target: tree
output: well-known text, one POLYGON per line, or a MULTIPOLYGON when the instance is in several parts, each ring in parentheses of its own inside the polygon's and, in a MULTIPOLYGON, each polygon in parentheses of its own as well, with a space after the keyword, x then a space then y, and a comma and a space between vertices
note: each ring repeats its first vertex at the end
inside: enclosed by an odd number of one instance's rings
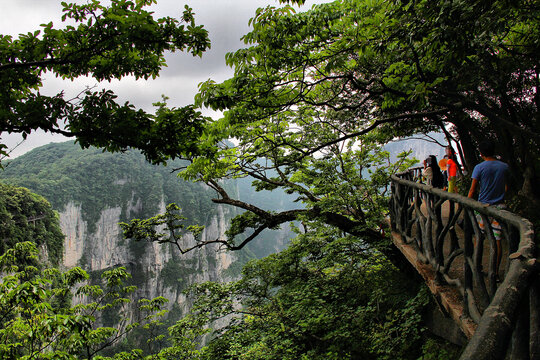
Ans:
POLYGON ((475 144, 486 137, 496 139, 501 145, 503 159, 511 164, 515 191, 519 189, 532 199, 540 199, 530 186, 531 180, 539 175, 538 140, 538 56, 538 21, 538 3, 528 1, 507 2, 385 1, 368 1, 358 0, 319 5, 304 13, 295 13, 291 7, 259 9, 251 23, 254 29, 243 38, 248 47, 227 55, 226 62, 235 69, 235 76, 219 84, 210 80, 203 84, 195 105, 225 111, 222 119, 208 123, 200 141, 201 149, 213 149, 188 158, 192 164, 180 174, 183 178, 203 180, 218 193, 215 203, 235 206, 247 211, 232 223, 231 238, 247 229, 253 229, 242 241, 225 243, 231 250, 243 246, 263 230, 293 220, 320 220, 374 243, 381 239, 377 226, 383 226, 380 207, 369 186, 381 187, 399 166, 379 178, 380 184, 365 183, 365 169, 371 165, 367 159, 377 147, 395 138, 438 130, 459 142, 468 170, 478 161, 475 144), (231 197, 220 184, 221 179, 250 176, 257 191, 271 191, 279 187, 294 195, 307 207, 272 213, 231 197), (226 140, 233 138, 239 141, 233 146, 227 145, 226 140))
POLYGON ((538 83, 539 45, 536 36, 540 30, 538 20, 540 7, 537 1, 495 2, 476 1, 468 4, 457 2, 404 2, 396 11, 399 16, 399 25, 393 27, 394 31, 390 39, 397 46, 396 50, 403 55, 398 65, 390 69, 392 89, 399 89, 398 84, 409 78, 413 80, 401 97, 409 96, 424 108, 444 109, 445 113, 441 116, 424 120, 433 123, 438 122, 451 127, 453 134, 461 144, 466 166, 470 172, 479 160, 477 149, 477 143, 489 137, 497 142, 500 155, 510 164, 514 178, 513 185, 526 196, 537 201, 540 197, 530 186, 530 182, 538 177, 538 154, 534 149, 538 148, 539 135, 538 110, 540 99, 537 90, 538 83))
MULTIPOLYGON (((38 129, 76 138, 83 148, 93 145, 112 151, 122 150, 130 147, 139 148, 152 162, 163 162, 182 153, 190 153, 202 127, 203 117, 191 107, 165 109, 158 104, 157 114, 149 114, 127 102, 123 104, 116 103, 116 95, 110 90, 97 91, 86 89, 73 99, 65 99, 63 91, 51 97, 40 93, 43 73, 48 72, 64 79, 74 79, 81 76, 91 76, 99 81, 117 79, 130 75, 136 78, 155 78, 165 63, 164 53, 170 51, 187 51, 198 57, 210 46, 207 32, 202 26, 196 25, 192 11, 187 5, 180 20, 170 17, 156 19, 145 8, 156 0, 112 0, 107 7, 96 0, 80 5, 63 2, 63 21, 70 23, 62 29, 55 29, 52 22, 42 25, 42 29, 29 34, 21 34, 17 39, 7 36, 0 35, 0 132, 21 133, 23 137, 38 129)), ((0 155, 6 155, 6 146, 0 143, 0 155)))
MULTIPOLYGON (((320 224, 305 233, 300 233, 287 249, 259 260, 253 260, 244 267, 241 279, 227 284, 207 283, 194 286, 191 291, 196 300, 189 314, 173 328, 180 330, 190 339, 190 324, 197 324, 197 330, 212 326, 209 321, 225 317, 230 319, 225 327, 214 329, 213 336, 200 353, 201 359, 417 359, 421 356, 424 339, 421 313, 429 301, 427 291, 418 292, 418 284, 393 267, 381 254, 373 251, 356 237, 344 234, 335 228, 320 224)), ((455 358, 457 354, 447 354, 447 359, 455 358)))
MULTIPOLYGON (((98 106, 73 118, 73 133, 84 146, 86 139, 115 151, 125 146, 138 146, 155 163, 177 155, 189 159, 190 165, 180 173, 185 178, 205 182, 219 194, 213 202, 237 207, 246 211, 234 219, 225 239, 215 240, 231 250, 241 248, 263 231, 291 221, 300 221, 307 233, 323 224, 355 236, 356 240, 371 251, 379 250, 391 255, 384 243, 387 186, 390 175, 412 164, 403 155, 396 164, 389 163, 388 155, 379 147, 397 137, 437 130, 458 140, 468 168, 476 163, 475 145, 481 138, 490 137, 502 144, 504 159, 511 164, 515 179, 515 188, 534 201, 540 197, 530 185, 539 174, 538 73, 539 6, 537 1, 419 1, 343 0, 317 6, 305 13, 295 13, 291 7, 259 9, 251 23, 253 30, 244 37, 247 47, 227 55, 226 62, 235 69, 234 77, 220 84, 209 81, 202 85, 195 105, 225 111, 223 118, 215 121, 197 116, 186 116, 186 122, 177 119, 179 109, 169 109, 161 103, 149 131, 144 126, 125 137, 116 125, 133 123, 131 119, 149 119, 147 115, 126 110, 118 119, 98 106), (272 212, 232 197, 222 185, 222 179, 249 176, 258 191, 270 191, 280 188, 295 196, 304 207, 272 212), (187 142, 179 142, 181 137, 155 139, 153 128, 169 118, 177 133, 192 135, 187 142), (95 121, 106 135, 100 143, 86 127, 95 121), (109 122, 104 119, 130 120, 125 122, 109 122), (229 139, 237 139, 235 146, 228 143, 229 139)), ((175 241, 175 236, 152 233, 156 241, 175 241)), ((87 103, 110 104, 109 99, 81 102, 83 111, 87 103)), ((52 70, 63 69, 61 64, 54 64, 52 70)), ((174 214, 167 214, 164 219, 175 219, 174 214)))
MULTIPOLYGON (((241 249, 266 229, 276 229, 282 224, 299 220, 309 229, 311 222, 321 221, 360 238, 373 245, 382 244, 385 240, 385 231, 387 227, 385 217, 389 195, 389 175, 409 168, 415 161, 406 158, 407 153, 400 154, 397 162, 392 163, 388 152, 376 147, 373 142, 355 142, 356 149, 351 149, 352 144, 345 146, 334 146, 320 158, 313 157, 298 163, 287 164, 284 170, 274 164, 283 159, 278 156, 265 158, 267 165, 261 164, 260 159, 253 155, 247 160, 235 157, 245 149, 241 146, 225 149, 222 154, 229 154, 207 168, 206 161, 199 158, 182 173, 183 176, 200 176, 221 197, 211 200, 215 203, 235 206, 245 211, 231 220, 230 228, 225 233, 226 239, 209 240, 202 242, 197 235, 202 229, 198 226, 190 226, 186 228, 179 208, 174 204, 168 205, 166 213, 146 220, 133 219, 129 224, 122 224, 125 236, 133 239, 175 244, 182 253, 213 243, 221 244, 224 249, 237 250, 241 249), (296 200, 304 203, 304 207, 276 212, 269 211, 237 199, 231 198, 227 190, 217 179, 236 176, 250 176, 254 179, 253 184, 258 191, 271 190, 281 186, 290 194, 294 193, 298 196, 296 200), (182 245, 186 231, 195 234, 192 244, 182 245), (205 175, 190 172, 196 167, 200 170, 200 166, 204 167, 205 175), (232 159, 246 162, 227 164, 232 159), (168 232, 163 232, 163 225, 166 225, 168 232)), ((265 149, 261 149, 261 156, 268 154, 265 149)), ((250 133, 241 139, 248 141, 250 133)))
MULTIPOLYGON (((227 238, 214 241, 229 249, 240 249, 263 231, 291 221, 300 221, 307 232, 321 223, 349 234, 372 251, 392 255, 385 243, 385 188, 391 174, 411 164, 403 155, 395 165, 382 166, 385 156, 380 147, 393 139, 437 130, 457 142, 469 170, 477 163, 476 144, 487 137, 500 142, 503 158, 512 165, 514 194, 519 190, 535 202, 540 198, 529 185, 540 173, 538 111, 538 59, 539 9, 537 1, 390 1, 344 0, 318 6, 304 13, 295 13, 291 7, 259 9, 251 22, 253 30, 243 37, 247 47, 227 55, 226 62, 236 70, 233 77, 219 84, 210 80, 201 85, 196 104, 225 112, 221 119, 207 123, 200 139, 200 151, 187 159, 192 163, 180 173, 183 178, 201 180, 216 191, 215 203, 234 206, 246 211, 232 221, 227 238), (223 179, 249 177, 258 191, 271 191, 281 187, 305 207, 273 212, 233 197, 221 184, 223 179), (236 138, 234 146, 226 142, 236 138)), ((155 241, 175 240, 162 234, 155 241)), ((250 347, 253 339, 241 339, 250 347)))
MULTIPOLYGON (((0 256, 0 271, 5 274, 0 282, 0 356, 7 359, 90 359, 117 342, 128 333, 140 327, 159 322, 159 318, 164 314, 163 306, 167 300, 161 297, 153 299, 140 299, 137 304, 141 319, 125 319, 125 310, 132 300, 130 295, 134 290, 134 286, 125 286, 124 283, 129 277, 124 268, 109 269, 102 274, 103 286, 88 284, 89 275, 81 269, 77 267, 63 273, 54 268, 40 269, 30 264, 36 262, 38 253, 36 246, 30 242, 19 242, 0 256), (100 319, 107 311, 114 313, 119 319, 117 327, 99 326, 100 319), (70 306, 72 295, 87 297, 87 303, 70 306)), ((134 349, 130 354, 118 354, 126 358, 141 358, 142 351, 134 349)))

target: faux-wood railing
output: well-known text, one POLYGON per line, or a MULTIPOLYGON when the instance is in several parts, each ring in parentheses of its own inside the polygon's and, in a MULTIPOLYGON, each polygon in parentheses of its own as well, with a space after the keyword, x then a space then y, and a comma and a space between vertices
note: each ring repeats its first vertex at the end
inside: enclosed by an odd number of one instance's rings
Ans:
POLYGON ((457 320, 460 327, 467 321, 476 323, 476 328, 460 359, 503 359, 508 356, 512 359, 540 359, 540 294, 533 228, 529 221, 507 211, 484 205, 474 200, 425 185, 419 182, 421 168, 416 168, 392 177, 392 192, 390 211, 392 230, 400 236, 402 242, 415 248, 418 260, 430 266, 435 272, 436 282, 454 287, 459 293, 464 319, 457 320), (490 222, 495 218, 501 226, 501 267, 497 275, 497 240, 490 222), (478 219, 483 219, 484 231, 480 227, 478 219))

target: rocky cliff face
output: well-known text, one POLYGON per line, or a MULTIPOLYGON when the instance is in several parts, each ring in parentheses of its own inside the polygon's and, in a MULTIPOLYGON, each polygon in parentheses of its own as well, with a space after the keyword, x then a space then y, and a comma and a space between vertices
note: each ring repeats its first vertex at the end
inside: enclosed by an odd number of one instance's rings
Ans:
MULTIPOLYGON (((128 218, 138 217, 142 209, 141 198, 137 198, 125 205, 125 209, 120 206, 102 209, 97 221, 92 227, 95 231, 89 232, 88 221, 84 218, 81 205, 70 200, 59 214, 61 230, 65 234, 64 251, 64 264, 66 268, 81 266, 88 271, 101 271, 117 266, 124 266, 136 277, 138 289, 135 297, 151 298, 161 296, 169 298, 169 310, 176 303, 182 310, 189 306, 182 291, 189 284, 207 281, 231 281, 235 275, 226 271, 237 258, 234 253, 221 251, 215 246, 210 246, 181 255, 172 244, 138 243, 124 239, 119 225, 123 210, 127 210, 128 218), (173 270, 179 270, 176 275, 173 270)), ((222 237, 228 222, 232 216, 230 209, 217 206, 217 212, 209 218, 201 237, 201 241, 212 240, 222 237)), ((158 212, 165 212, 165 203, 162 199, 158 212)), ((188 234, 183 245, 187 245, 194 240, 188 234)), ((129 186, 128 182, 123 186, 129 186)))
POLYGON ((407 138, 394 141, 389 143, 384 146, 385 150, 389 151, 392 156, 392 161, 396 161, 398 154, 404 151, 411 151, 410 157, 413 157, 419 160, 419 164, 420 166, 429 155, 435 155, 438 160, 442 159, 445 154, 445 150, 444 146, 448 144, 443 135, 438 133, 430 133, 428 137, 423 137, 421 141, 420 138, 407 138))
MULTIPOLYGON (((235 275, 230 266, 240 258, 238 254, 220 251, 213 245, 182 255, 172 244, 161 244, 124 239, 119 223, 126 222, 134 218, 148 218, 164 212, 166 204, 175 203, 182 208, 182 213, 186 218, 186 225, 193 224, 204 225, 202 240, 212 240, 222 237, 229 221, 234 215, 231 210, 211 204, 212 191, 200 184, 184 182, 177 178, 171 169, 182 165, 174 162, 170 167, 154 166, 146 162, 140 153, 132 151, 120 154, 105 153, 97 149, 84 150, 72 143, 46 145, 16 159, 0 175, 3 181, 26 187, 48 199, 59 214, 60 227, 65 236, 63 251, 63 267, 68 268, 78 266, 98 276, 102 271, 123 265, 132 274, 132 284, 138 287, 135 298, 149 298, 163 296, 169 299, 169 309, 176 304, 179 309, 187 307, 182 291, 189 285, 197 282, 231 280, 235 275)), ((194 240, 187 235, 186 244, 194 240)))
MULTIPOLYGON (((290 237, 289 229, 273 232, 265 232, 258 241, 243 252, 233 253, 221 251, 215 246, 208 246, 182 255, 174 245, 140 242, 123 238, 118 222, 127 222, 134 218, 148 218, 164 212, 166 204, 175 203, 181 207, 186 224, 196 224, 205 226, 202 236, 202 241, 222 238, 230 219, 236 215, 233 208, 217 206, 210 201, 215 194, 208 188, 200 184, 180 181, 171 170, 181 167, 182 163, 173 161, 168 167, 154 166, 146 162, 140 153, 133 151, 117 154, 104 153, 98 149, 82 149, 73 143, 52 144, 36 149, 14 160, 0 175, 2 181, 23 186, 45 197, 59 214, 60 226, 65 235, 63 265, 67 268, 78 266, 95 274, 119 266, 124 266, 133 275, 132 282, 138 289, 134 297, 152 298, 160 295, 169 299, 169 307, 181 310, 189 306, 182 292, 190 284, 207 281, 231 281, 239 272, 244 261, 251 257, 261 257, 282 248, 290 237)), ((261 193, 254 194, 250 187, 251 180, 245 178, 243 182, 225 184, 233 197, 242 194, 243 200, 254 201, 257 197, 264 208, 277 210, 291 204, 284 204, 283 194, 272 193, 260 198, 261 193)), ((188 244, 194 240, 188 236, 184 240, 188 244)))

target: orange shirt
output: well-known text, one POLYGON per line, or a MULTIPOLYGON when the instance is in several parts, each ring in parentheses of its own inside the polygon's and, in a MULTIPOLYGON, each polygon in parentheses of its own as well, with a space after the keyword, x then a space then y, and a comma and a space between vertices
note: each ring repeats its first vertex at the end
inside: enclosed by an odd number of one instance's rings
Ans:
POLYGON ((451 159, 448 159, 447 166, 449 179, 451 177, 457 176, 457 165, 455 161, 451 159))

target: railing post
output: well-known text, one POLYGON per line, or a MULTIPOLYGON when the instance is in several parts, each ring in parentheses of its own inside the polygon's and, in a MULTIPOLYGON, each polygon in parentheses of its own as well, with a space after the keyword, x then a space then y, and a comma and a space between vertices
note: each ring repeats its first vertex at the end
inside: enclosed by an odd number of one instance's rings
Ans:
POLYGON ((395 196, 396 204, 396 208, 398 212, 397 214, 396 212, 396 223, 397 229, 400 233, 403 231, 404 217, 405 219, 403 212, 403 205, 404 199, 403 201, 404 193, 404 186, 398 183, 395 188, 396 190, 396 198, 395 196))
POLYGON ((389 206, 390 224, 392 232, 397 230, 396 221, 397 213, 398 207, 397 209, 396 188, 396 184, 393 182, 391 182, 391 192, 389 206))
POLYGON ((469 210, 465 210, 464 219, 464 290, 464 315, 470 318, 469 303, 469 298, 468 300, 469 293, 468 289, 472 289, 473 283, 473 272, 470 265, 470 261, 472 261, 473 249, 473 234, 471 221, 470 217, 469 210))
POLYGON ((441 236, 444 227, 442 220, 442 204, 439 203, 438 198, 432 195, 432 199, 434 206, 434 213, 436 221, 435 238, 436 243, 435 244, 435 258, 438 265, 441 266, 444 264, 444 256, 443 252, 444 244, 444 240, 441 236))
POLYGON ((524 296, 520 303, 519 308, 520 309, 517 313, 516 323, 512 335, 510 343, 510 359, 529 359, 529 324, 530 320, 529 307, 529 296, 524 296))
POLYGON ((540 274, 537 270, 532 278, 531 285, 529 290, 530 318, 530 331, 529 335, 530 339, 530 345, 529 349, 530 355, 530 359, 540 359, 540 274))

